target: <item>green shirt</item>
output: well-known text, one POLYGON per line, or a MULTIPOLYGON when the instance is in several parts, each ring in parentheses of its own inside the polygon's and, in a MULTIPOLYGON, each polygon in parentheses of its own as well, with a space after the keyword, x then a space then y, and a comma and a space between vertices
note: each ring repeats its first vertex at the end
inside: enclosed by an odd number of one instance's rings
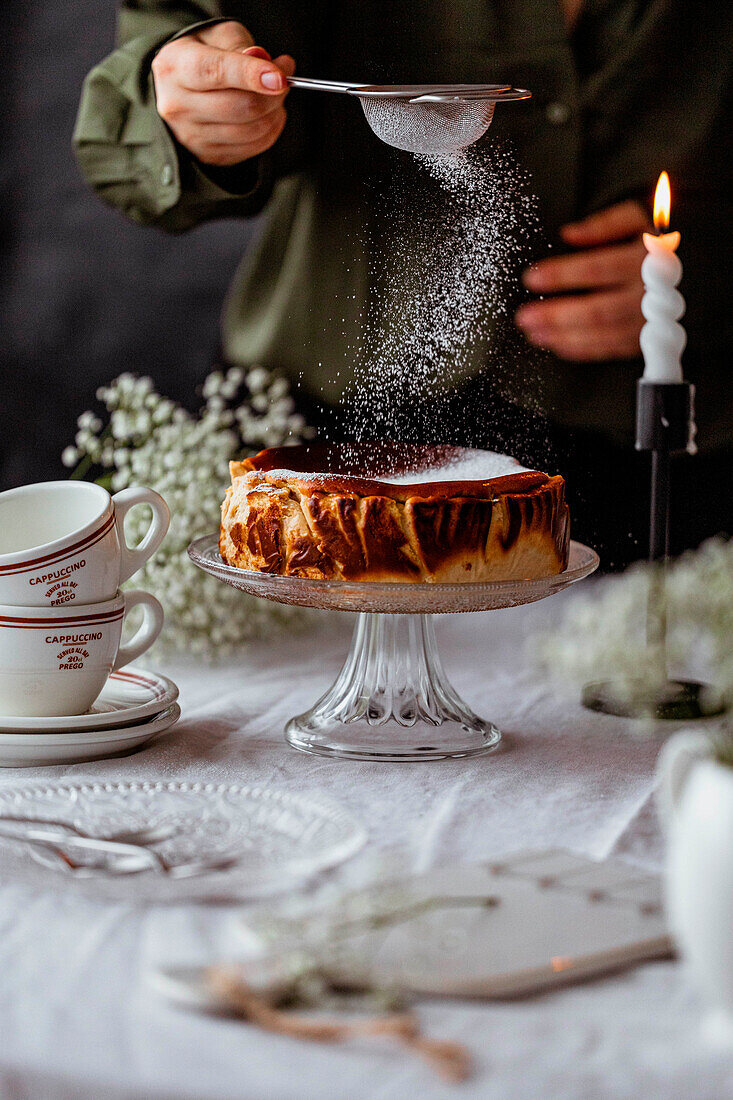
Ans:
MULTIPOLYGON (((303 75, 377 82, 506 82, 532 89, 531 101, 498 107, 487 140, 510 141, 531 175, 550 242, 564 223, 632 196, 647 203, 661 168, 669 170, 674 186, 673 228, 682 230, 683 291, 688 301, 686 373, 697 385, 701 444, 719 441, 726 432, 731 399, 726 373, 731 341, 730 309, 723 302, 725 237, 731 228, 730 59, 733 49, 733 5, 699 5, 693 0, 587 0, 573 34, 567 35, 558 0, 405 0, 394 6, 362 0, 307 4, 275 0, 209 1, 132 0, 120 6, 117 49, 89 74, 84 87, 74 139, 81 170, 101 197, 138 222, 177 233, 212 218, 250 216, 265 208, 265 225, 236 275, 223 314, 223 345, 230 360, 278 368, 317 399, 336 404, 348 376, 349 357, 370 293, 368 242, 374 221, 374 180, 386 179, 400 155, 374 138, 352 97, 293 91, 287 101, 289 120, 283 136, 267 154, 229 170, 201 166, 175 139, 157 114, 150 65, 156 51, 172 37, 210 19, 238 18, 272 54, 291 53, 303 75)), ((543 357, 540 399, 553 419, 589 426, 628 442, 633 434, 634 381, 641 369, 640 361, 579 364, 543 357)), ((509 396, 536 406, 532 377, 519 366, 507 372, 509 396)))

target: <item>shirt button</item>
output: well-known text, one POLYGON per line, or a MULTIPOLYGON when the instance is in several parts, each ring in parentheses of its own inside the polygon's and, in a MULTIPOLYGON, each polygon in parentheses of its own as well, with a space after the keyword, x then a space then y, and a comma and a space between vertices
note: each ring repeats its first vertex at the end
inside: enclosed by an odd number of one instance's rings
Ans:
POLYGON ((570 117, 570 109, 565 103, 559 102, 552 102, 547 105, 545 113, 548 121, 554 125, 561 125, 567 122, 570 117))
POLYGON ((161 181, 164 186, 169 186, 173 181, 173 170, 170 164, 165 164, 161 173, 161 181))

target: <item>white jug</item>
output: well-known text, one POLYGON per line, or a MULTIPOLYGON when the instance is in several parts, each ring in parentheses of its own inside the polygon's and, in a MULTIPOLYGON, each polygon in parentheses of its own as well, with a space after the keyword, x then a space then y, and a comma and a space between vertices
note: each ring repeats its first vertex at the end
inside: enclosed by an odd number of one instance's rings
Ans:
POLYGON ((708 1011, 703 1030, 717 1043, 733 1047, 733 767, 718 762, 710 738, 703 733, 685 731, 674 736, 661 751, 658 764, 660 815, 667 832, 666 887, 667 910, 671 930, 690 971, 691 978, 703 997, 708 1011))

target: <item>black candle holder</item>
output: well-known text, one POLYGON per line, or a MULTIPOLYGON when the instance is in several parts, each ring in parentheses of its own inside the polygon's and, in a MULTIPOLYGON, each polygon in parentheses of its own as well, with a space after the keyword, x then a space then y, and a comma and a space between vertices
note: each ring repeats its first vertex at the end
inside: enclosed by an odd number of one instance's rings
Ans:
MULTIPOLYGON (((689 382, 669 383, 650 382, 642 378, 637 385, 636 450, 651 452, 651 475, 649 561, 659 566, 651 582, 647 612, 647 643, 658 649, 664 658, 667 630, 664 568, 669 555, 670 510, 670 455, 675 452, 695 453, 694 386, 689 382)), ((581 703, 589 709, 623 717, 651 717, 670 720, 694 720, 722 712, 721 702, 711 685, 689 680, 668 680, 660 689, 650 690, 640 683, 631 684, 613 681, 594 682, 584 686, 581 703)))

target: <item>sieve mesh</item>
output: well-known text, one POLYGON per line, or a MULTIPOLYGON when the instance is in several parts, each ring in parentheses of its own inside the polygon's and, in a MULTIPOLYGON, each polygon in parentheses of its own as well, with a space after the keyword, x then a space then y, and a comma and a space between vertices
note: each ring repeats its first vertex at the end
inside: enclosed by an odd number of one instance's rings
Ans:
POLYGON ((359 96, 368 123, 375 134, 385 143, 410 153, 444 155, 456 152, 474 143, 486 132, 492 120, 495 102, 488 99, 465 99, 442 102, 412 103, 408 99, 359 96))

